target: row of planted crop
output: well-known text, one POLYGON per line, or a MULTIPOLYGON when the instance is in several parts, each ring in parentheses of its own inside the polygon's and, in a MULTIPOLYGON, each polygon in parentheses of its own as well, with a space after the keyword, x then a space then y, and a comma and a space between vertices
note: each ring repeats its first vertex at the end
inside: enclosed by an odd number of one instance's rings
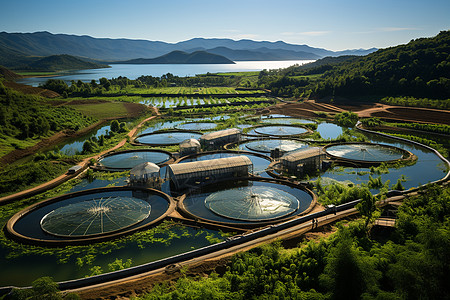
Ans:
POLYGON ((251 102, 266 100, 265 98, 250 97, 246 97, 222 98, 207 98, 203 99, 197 98, 177 97, 173 98, 165 97, 153 97, 140 101, 140 103, 153 106, 160 108, 171 108, 183 106, 198 106, 202 105, 223 104, 236 103, 234 102, 245 103, 253 103, 251 102))

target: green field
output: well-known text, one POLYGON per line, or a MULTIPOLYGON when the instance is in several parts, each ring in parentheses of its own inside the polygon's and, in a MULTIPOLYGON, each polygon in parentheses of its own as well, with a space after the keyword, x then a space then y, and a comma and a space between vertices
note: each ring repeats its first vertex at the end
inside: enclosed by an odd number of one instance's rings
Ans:
POLYGON ((264 92, 262 91, 253 91, 237 90, 232 87, 163 87, 153 88, 155 87, 144 88, 128 87, 124 89, 121 89, 114 85, 107 93, 111 94, 120 93, 150 94, 178 94, 182 95, 189 94, 200 94, 204 95, 225 94, 252 94, 258 92, 264 92))
POLYGON ((71 105, 71 107, 85 115, 93 117, 99 119, 114 118, 118 118, 127 117, 128 113, 124 103, 118 102, 102 103, 71 105))
POLYGON ((224 76, 230 76, 245 77, 258 76, 260 72, 258 71, 251 71, 247 72, 232 72, 218 73, 215 75, 224 76))
POLYGON ((61 72, 56 72, 50 71, 46 72, 28 71, 21 71, 23 72, 18 71, 17 74, 24 76, 30 76, 34 77, 45 76, 55 76, 59 74, 61 72))

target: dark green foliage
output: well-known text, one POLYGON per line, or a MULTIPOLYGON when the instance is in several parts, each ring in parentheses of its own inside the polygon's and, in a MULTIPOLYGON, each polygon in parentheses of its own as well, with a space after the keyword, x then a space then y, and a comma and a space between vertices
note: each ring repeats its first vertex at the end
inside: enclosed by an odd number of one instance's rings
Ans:
POLYGON ((445 99, 437 100, 425 98, 405 97, 386 97, 382 99, 381 98, 380 102, 385 104, 394 105, 414 107, 424 107, 429 108, 446 109, 450 109, 450 99, 445 99))
POLYGON ((404 189, 404 188, 401 182, 402 182, 401 179, 398 179, 395 185, 392 186, 392 190, 396 190, 403 191, 404 189))
POLYGON ((5 166, 0 172, 0 196, 13 193, 31 187, 40 183, 46 182, 66 172, 72 165, 64 162, 53 163, 45 160, 41 160, 39 155, 37 157, 37 161, 33 161, 16 166, 5 166))
POLYGON ((414 123, 388 123, 385 125, 399 127, 417 130, 430 132, 443 134, 450 135, 450 125, 440 124, 434 124, 414 123))
POLYGON ((2 57, 2 61, 5 66, 12 68, 16 70, 36 71, 43 72, 52 71, 75 70, 87 69, 104 68, 109 67, 106 65, 100 64, 87 61, 81 59, 67 54, 46 56, 45 57, 33 56, 27 56, 21 53, 15 53, 17 54, 10 57, 2 57))
POLYGON ((111 132, 119 133, 123 133, 128 131, 128 129, 126 127, 126 123, 124 122, 120 122, 120 124, 117 120, 113 120, 110 126, 111 132))
POLYGON ((360 120, 361 122, 364 126, 373 127, 381 125, 383 123, 379 118, 375 117, 370 117, 372 118, 364 118, 360 120))
POLYGON ((309 299, 449 299, 450 289, 448 285, 450 237, 449 209, 450 188, 435 186, 423 192, 421 196, 407 198, 399 209, 398 216, 398 226, 391 239, 386 242, 371 241, 364 233, 363 222, 355 222, 338 225, 338 232, 325 240, 311 241, 299 248, 284 250, 279 243, 261 246, 250 251, 236 254, 232 259, 226 272, 221 277, 214 273, 207 278, 184 277, 172 285, 157 285, 151 292, 139 299, 309 299))
MULTIPOLYGON (((63 106, 59 107, 53 107, 47 104, 43 98, 37 96, 25 95, 7 88, 0 82, 0 134, 21 139, 25 139, 31 137, 39 137, 48 135, 51 132, 67 129, 76 130, 87 126, 95 121, 93 118, 85 116, 71 108, 63 106)), ((61 82, 56 81, 51 83, 57 86, 62 86, 61 82)))
POLYGON ((346 111, 345 112, 339 113, 335 115, 334 120, 337 124, 337 125, 345 127, 354 127, 356 124, 358 120, 358 115, 352 112, 346 111))
MULTIPOLYGON (((356 208, 359 212, 365 221, 364 223, 364 227, 367 231, 369 223, 373 221, 373 217, 376 211, 377 211, 376 202, 378 199, 372 195, 368 188, 363 188, 361 200, 356 206, 356 208)), ((380 183, 377 182, 377 187, 382 187, 383 185, 381 182, 381 176, 375 181, 379 181, 380 183)), ((370 179, 374 179, 371 177, 370 175, 370 179)))
MULTIPOLYGON (((361 96, 375 96, 379 98, 385 96, 410 96, 418 98, 443 99, 448 99, 450 92, 450 56, 450 31, 444 31, 435 37, 416 39, 407 44, 380 50, 363 57, 345 57, 340 60, 327 58, 320 60, 309 66, 296 66, 281 70, 261 71, 258 83, 260 87, 271 89, 275 95, 292 97, 295 95, 318 98, 343 96, 360 100, 361 96), (310 76, 308 80, 291 78, 300 75, 310 76), (320 77, 311 77, 312 74, 321 74, 320 77)), ((433 107, 441 107, 440 101, 433 104, 433 107)))
POLYGON ((329 250, 327 258, 327 264, 325 267, 324 272, 320 277, 324 285, 328 291, 332 291, 332 295, 331 299, 340 299, 344 300, 357 299, 361 299, 361 295, 365 292, 377 290, 377 281, 381 274, 375 268, 374 260, 365 253, 353 245, 354 241, 349 230, 342 230, 338 239, 337 245, 329 250))
POLYGON ((31 289, 13 289, 12 293, 9 295, 8 299, 19 300, 37 300, 41 299, 50 300, 76 300, 81 298, 77 294, 73 293, 69 293, 63 297, 58 287, 57 283, 55 283, 51 277, 43 277, 37 279, 33 281, 31 289))
POLYGON ((377 51, 350 63, 345 63, 324 74, 324 79, 315 88, 314 92, 316 96, 321 97, 329 95, 351 96, 374 95, 397 95, 434 98, 435 99, 446 99, 450 93, 450 65, 448 53, 450 53, 450 31, 444 31, 433 38, 425 38, 414 40, 407 44, 377 51))

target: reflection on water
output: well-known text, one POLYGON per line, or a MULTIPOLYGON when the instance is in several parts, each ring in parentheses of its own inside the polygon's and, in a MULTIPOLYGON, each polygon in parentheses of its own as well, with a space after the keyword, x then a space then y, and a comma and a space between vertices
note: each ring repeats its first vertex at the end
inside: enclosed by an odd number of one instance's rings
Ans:
POLYGON ((83 149, 83 146, 84 142, 92 137, 96 137, 97 138, 101 136, 102 135, 106 135, 107 133, 110 129, 110 125, 106 125, 96 130, 92 131, 86 135, 78 138, 76 138, 71 141, 67 142, 63 145, 60 146, 59 151, 64 154, 67 155, 75 155, 81 153, 83 149))
POLYGON ((328 123, 324 122, 324 123, 319 124, 316 131, 320 134, 323 139, 331 139, 329 140, 337 139, 343 132, 343 131, 342 127, 332 123, 328 123))

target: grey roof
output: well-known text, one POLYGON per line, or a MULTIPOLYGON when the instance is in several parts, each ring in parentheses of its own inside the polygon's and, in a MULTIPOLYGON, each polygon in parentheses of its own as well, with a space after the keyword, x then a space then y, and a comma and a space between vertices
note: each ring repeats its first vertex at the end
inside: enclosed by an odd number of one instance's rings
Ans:
POLYGON ((182 148, 201 147, 200 146, 200 144, 198 140, 196 139, 190 138, 192 139, 188 139, 183 141, 178 145, 182 148))
POLYGON ((297 151, 291 152, 281 157, 282 160, 289 161, 296 161, 320 155, 324 155, 325 153, 322 148, 316 147, 309 147, 311 148, 302 149, 297 151))
POLYGON ((234 156, 236 157, 231 157, 215 159, 199 161, 184 163, 173 164, 168 166, 173 175, 177 175, 184 174, 214 170, 223 169, 242 166, 248 166, 252 165, 251 159, 246 156, 234 156))
POLYGON ((200 139, 205 140, 212 140, 223 137, 231 135, 239 134, 242 132, 237 128, 229 128, 231 129, 220 130, 222 131, 217 131, 202 135, 200 138, 200 139))
POLYGON ((130 174, 130 175, 138 177, 141 177, 147 174, 159 173, 160 169, 160 167, 155 164, 151 162, 146 162, 141 164, 140 164, 131 169, 130 174))

